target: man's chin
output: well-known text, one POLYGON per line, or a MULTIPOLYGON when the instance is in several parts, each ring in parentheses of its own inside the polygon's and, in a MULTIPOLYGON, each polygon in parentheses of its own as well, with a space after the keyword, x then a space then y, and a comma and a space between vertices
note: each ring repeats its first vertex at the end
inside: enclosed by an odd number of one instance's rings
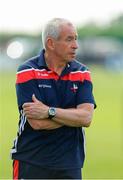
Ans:
POLYGON ((74 58, 70 58, 72 59, 68 59, 67 62, 70 62, 76 59, 74 58))
POLYGON ((67 58, 66 59, 67 62, 70 62, 76 59, 76 57, 77 56, 73 55, 71 56, 70 56, 67 58))
POLYGON ((77 58, 75 57, 77 56, 73 55, 69 58, 69 61, 71 61, 75 59, 77 58))

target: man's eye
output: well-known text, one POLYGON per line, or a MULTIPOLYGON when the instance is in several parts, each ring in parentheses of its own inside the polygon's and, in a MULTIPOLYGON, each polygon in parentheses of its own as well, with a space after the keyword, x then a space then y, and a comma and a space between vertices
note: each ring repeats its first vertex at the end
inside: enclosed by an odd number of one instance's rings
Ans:
POLYGON ((67 41, 71 41, 71 38, 68 38, 67 41))
POLYGON ((67 41, 72 41, 73 38, 67 38, 67 41))
POLYGON ((78 37, 72 38, 74 37, 69 37, 65 40, 67 41, 71 41, 75 40, 76 42, 77 38, 78 37))

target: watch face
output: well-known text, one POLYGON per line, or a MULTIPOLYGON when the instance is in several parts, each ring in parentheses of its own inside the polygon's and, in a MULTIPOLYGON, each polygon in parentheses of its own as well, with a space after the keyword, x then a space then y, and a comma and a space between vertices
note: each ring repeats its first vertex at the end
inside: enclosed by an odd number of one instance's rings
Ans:
POLYGON ((50 119, 54 117, 56 113, 56 109, 54 107, 50 107, 48 113, 49 113, 49 117, 50 119))
POLYGON ((55 114, 55 108, 50 108, 49 110, 49 114, 52 116, 56 115, 55 114))

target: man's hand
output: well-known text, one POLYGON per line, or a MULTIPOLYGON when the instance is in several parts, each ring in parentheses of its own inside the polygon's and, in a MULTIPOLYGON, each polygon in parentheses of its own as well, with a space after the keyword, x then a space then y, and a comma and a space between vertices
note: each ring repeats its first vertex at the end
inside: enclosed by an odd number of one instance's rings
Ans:
POLYGON ((29 103, 24 103, 23 106, 24 115, 25 114, 27 119, 35 119, 39 120, 40 119, 44 119, 48 118, 48 109, 49 107, 44 104, 36 98, 34 94, 33 93, 32 98, 33 102, 29 103))

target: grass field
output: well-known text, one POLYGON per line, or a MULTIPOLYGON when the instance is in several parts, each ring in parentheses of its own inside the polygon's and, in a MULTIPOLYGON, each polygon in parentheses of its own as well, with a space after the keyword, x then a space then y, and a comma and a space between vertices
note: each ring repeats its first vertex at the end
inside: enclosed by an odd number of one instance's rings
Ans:
MULTIPOLYGON (((123 78, 123 74, 114 73, 105 71, 98 67, 92 67, 91 69, 92 73, 92 77, 94 85, 94 92, 97 105, 94 116, 92 124, 86 131, 86 145, 87 149, 86 160, 84 165, 83 174, 83 179, 123 179, 123 82, 122 84, 123 78)), ((18 116, 16 101, 15 92, 15 72, 11 73, 2 73, 1 71, 0 76, 0 140, 1 144, 0 153, 0 179, 12 178, 12 162, 10 158, 10 149, 12 145, 14 139, 16 135, 17 128, 18 116)))

